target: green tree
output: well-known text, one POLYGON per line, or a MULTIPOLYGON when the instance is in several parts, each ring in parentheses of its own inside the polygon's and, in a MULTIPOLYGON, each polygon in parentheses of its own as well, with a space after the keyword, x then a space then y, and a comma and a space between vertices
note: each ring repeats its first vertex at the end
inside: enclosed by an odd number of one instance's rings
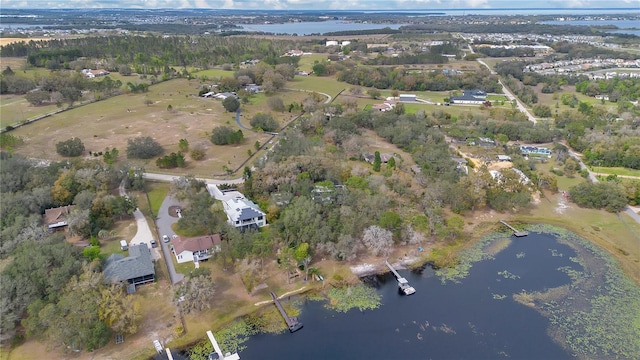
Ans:
POLYGON ((127 149, 126 148, 127 157, 131 159, 149 159, 162 154, 164 150, 162 146, 152 138, 148 136, 144 137, 137 137, 133 139, 129 139, 127 149))
POLYGON ((373 170, 377 172, 379 172, 381 168, 381 156, 379 151, 376 151, 374 154, 373 170))
POLYGON ((38 106, 42 105, 50 101, 50 93, 46 91, 40 91, 34 91, 30 92, 25 95, 25 98, 31 105, 38 106))
POLYGON ((106 148, 103 155, 103 160, 109 165, 113 165, 117 159, 119 153, 118 149, 114 147, 113 149, 106 148))
POLYGON ((250 122, 251 126, 257 129, 261 129, 266 132, 272 132, 278 130, 279 124, 277 120, 270 114, 263 113, 259 113, 254 115, 250 122))
POLYGON ((70 139, 56 143, 56 151, 59 155, 67 157, 73 157, 80 156, 84 152, 85 148, 84 144, 82 142, 78 137, 75 137, 70 139))
POLYGON ((99 319, 101 320, 116 333, 121 334, 135 334, 139 328, 142 318, 140 305, 135 296, 126 294, 124 285, 121 283, 103 286, 100 290, 100 299, 97 310, 99 319))
POLYGON ((390 158, 387 163, 387 167, 390 169, 395 169, 396 167, 396 162, 394 157, 390 157, 390 158))
POLYGON ((220 126, 213 129, 212 134, 210 139, 212 143, 217 145, 238 144, 244 142, 244 136, 241 130, 237 130, 235 131, 231 128, 227 126, 220 126))
POLYGON ((373 99, 377 99, 381 94, 379 90, 374 88, 367 90, 367 94, 373 99))
POLYGON ((228 96, 230 97, 225 98, 222 103, 223 106, 227 112, 236 112, 240 107, 240 103, 236 97, 232 96, 228 96))
POLYGON ((82 275, 72 277, 62 294, 57 301, 46 303, 40 301, 33 303, 29 306, 29 317, 25 323, 28 335, 41 336, 57 346, 65 346, 65 350, 70 349, 84 349, 90 351, 100 348, 108 343, 110 336, 110 331, 107 325, 99 318, 97 302, 100 297, 100 290, 103 285, 102 274, 94 269, 93 265, 85 266, 82 275))

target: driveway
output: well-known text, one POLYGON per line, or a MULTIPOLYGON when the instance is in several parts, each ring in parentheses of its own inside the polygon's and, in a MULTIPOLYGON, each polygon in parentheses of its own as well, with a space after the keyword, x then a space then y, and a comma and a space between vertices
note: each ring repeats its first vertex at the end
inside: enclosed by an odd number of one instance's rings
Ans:
MULTIPOLYGON (((136 235, 133 237, 129 243, 129 246, 145 243, 151 251, 152 260, 156 261, 162 257, 158 249, 152 247, 151 242, 153 235, 150 228, 148 223, 143 213, 138 209, 136 209, 133 214, 136 221, 137 229, 136 235)), ((124 178, 119 187, 119 192, 121 196, 128 197, 125 190, 125 181, 124 178)))
MULTIPOLYGON (((144 179, 167 182, 171 182, 185 176, 183 175, 172 175, 153 173, 144 173, 143 176, 144 179)), ((215 179, 199 178, 195 179, 203 181, 208 184, 236 184, 244 182, 244 178, 241 177, 239 178, 223 180, 215 179)))
POLYGON ((177 222, 178 218, 170 215, 169 210, 170 206, 181 206, 180 202, 176 199, 169 195, 164 200, 159 210, 158 216, 156 220, 156 224, 160 238, 158 240, 162 247, 162 250, 165 255, 165 262, 166 262, 172 284, 175 284, 183 280, 184 276, 183 274, 177 273, 174 266, 172 257, 173 255, 169 247, 170 243, 165 243, 162 238, 165 234, 171 239, 175 234, 171 227, 171 225, 177 222))

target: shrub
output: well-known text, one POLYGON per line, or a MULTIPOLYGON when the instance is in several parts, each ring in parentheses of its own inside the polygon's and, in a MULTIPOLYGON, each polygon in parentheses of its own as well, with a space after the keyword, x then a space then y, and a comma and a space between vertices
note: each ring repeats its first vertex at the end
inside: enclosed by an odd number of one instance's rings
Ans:
POLYGON ((205 148, 201 144, 197 144, 192 147, 190 154, 190 157, 194 160, 198 161, 204 159, 206 152, 205 148))
POLYGON ((56 145, 56 150, 59 155, 67 157, 72 157, 79 156, 83 153, 85 149, 84 145, 80 139, 76 137, 65 141, 58 142, 56 145))
POLYGON ((241 143, 244 139, 242 131, 240 130, 235 131, 229 127, 225 126, 221 126, 213 129, 211 137, 211 142, 217 145, 237 144, 241 143))
POLYGON ((279 124, 277 120, 273 116, 269 114, 261 113, 257 114, 251 119, 250 124, 253 128, 257 128, 261 129, 266 132, 270 132, 275 131, 279 128, 279 124))
POLYGON ((148 137, 139 137, 132 139, 128 139, 128 145, 126 151, 128 158, 149 159, 162 154, 164 150, 161 145, 152 138, 147 136, 148 137))
POLYGON ((168 155, 161 157, 156 160, 156 165, 160 168, 168 168, 185 167, 186 165, 183 153, 177 152, 179 153, 172 153, 168 155))

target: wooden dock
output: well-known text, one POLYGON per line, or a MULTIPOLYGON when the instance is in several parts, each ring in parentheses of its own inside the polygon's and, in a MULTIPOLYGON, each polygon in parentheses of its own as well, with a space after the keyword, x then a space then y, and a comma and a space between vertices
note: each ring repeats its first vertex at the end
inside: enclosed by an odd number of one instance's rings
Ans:
POLYGON ((274 302, 274 303, 280 312, 286 323, 288 327, 290 332, 292 333, 302 328, 303 324, 296 319, 298 318, 293 317, 289 317, 280 303, 275 293, 271 292, 270 293, 270 294, 274 302))
POLYGON ((520 231, 515 228, 507 223, 506 221, 502 220, 499 221, 513 231, 513 234, 517 237, 523 237, 528 235, 528 232, 526 231, 520 231))
POLYGON ((405 295, 409 295, 414 294, 416 290, 411 286, 409 284, 407 280, 403 277, 399 275, 399 274, 391 264, 387 261, 385 261, 387 267, 389 268, 396 278, 398 282, 398 285, 400 289, 405 295))

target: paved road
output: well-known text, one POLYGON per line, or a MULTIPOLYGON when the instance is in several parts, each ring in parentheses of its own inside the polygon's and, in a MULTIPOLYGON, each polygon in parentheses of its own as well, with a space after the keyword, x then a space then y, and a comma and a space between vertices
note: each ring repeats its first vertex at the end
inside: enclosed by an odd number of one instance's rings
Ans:
MULTIPOLYGON (((144 173, 143 176, 146 179, 167 182, 171 182, 184 176, 185 175, 174 175, 151 173, 144 173)), ((243 183, 244 179, 241 177, 239 178, 223 180, 215 179, 199 178, 195 179, 203 181, 208 184, 236 184, 243 183)))
POLYGON ((156 220, 156 224, 160 238, 159 241, 162 247, 170 278, 172 284, 175 284, 183 280, 184 276, 183 274, 177 273, 174 266, 172 257, 173 255, 169 247, 170 243, 165 243, 162 239, 163 235, 167 235, 171 239, 175 234, 170 226, 177 222, 179 218, 169 215, 169 206, 177 206, 181 205, 179 201, 171 196, 169 194, 164 200, 159 210, 158 216, 156 220))
MULTIPOLYGON (((511 101, 515 101, 518 109, 526 115, 530 121, 536 124, 537 120, 515 95, 509 91, 509 89, 503 84, 501 80, 498 81, 501 86, 503 92, 507 98, 511 101)), ((496 75, 497 73, 493 70, 483 61, 478 59, 477 62, 489 69, 492 74, 496 75)), ((473 53, 473 50, 470 51, 473 53)))
MULTIPOLYGON (((144 214, 138 209, 136 209, 133 214, 136 221, 137 231, 135 235, 129 243, 129 246, 142 243, 146 244, 151 251, 152 260, 156 261, 162 257, 158 249, 151 246, 151 241, 154 237, 144 214)), ((125 189, 125 180, 123 180, 119 187, 119 192, 121 196, 127 196, 125 189)))
MULTIPOLYGON (((586 170, 588 173, 588 177, 591 182, 595 183, 599 182, 599 181, 595 173, 591 171, 581 159, 582 155, 571 150, 567 147, 569 155, 578 161, 581 170, 586 170)), ((627 205, 622 211, 631 217, 635 221, 640 224, 640 215, 637 214, 638 208, 633 208, 627 205)))

